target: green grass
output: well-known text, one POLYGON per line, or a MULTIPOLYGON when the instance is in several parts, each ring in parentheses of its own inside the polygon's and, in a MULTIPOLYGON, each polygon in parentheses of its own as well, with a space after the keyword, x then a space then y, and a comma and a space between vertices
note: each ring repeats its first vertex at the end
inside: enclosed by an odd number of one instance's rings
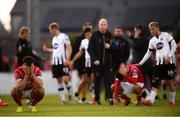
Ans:
MULTIPOLYGON (((167 101, 162 100, 162 99, 157 101, 156 104, 150 107, 146 106, 141 106, 137 107, 136 105, 132 103, 128 106, 127 107, 123 106, 122 102, 117 106, 111 106, 106 103, 106 102, 102 102, 102 105, 86 105, 76 104, 74 103, 65 105, 61 105, 59 100, 59 96, 55 95, 47 95, 37 106, 38 111, 37 113, 33 113, 29 111, 29 107, 28 106, 24 106, 24 112, 22 113, 17 113, 15 112, 17 107, 17 105, 15 104, 10 96, 3 96, 3 100, 9 102, 9 106, 5 107, 0 107, 0 116, 138 116, 180 116, 180 90, 178 90, 176 94, 177 94, 176 98, 176 107, 172 108, 168 108, 167 101)), ((135 100, 133 95, 131 95, 132 99, 135 100)), ((162 97, 161 94, 160 97, 162 97)), ((103 101, 103 97, 102 100, 103 101)))

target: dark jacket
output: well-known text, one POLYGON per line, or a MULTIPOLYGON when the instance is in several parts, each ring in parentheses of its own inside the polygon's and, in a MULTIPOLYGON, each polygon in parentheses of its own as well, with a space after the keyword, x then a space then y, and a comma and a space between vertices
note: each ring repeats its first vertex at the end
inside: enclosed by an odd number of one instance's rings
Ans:
MULTIPOLYGON (((78 36, 75 40, 73 44, 73 50, 71 58, 72 56, 72 59, 79 50, 80 45, 82 40, 85 38, 83 33, 82 35, 78 36)), ((84 55, 82 56, 76 61, 75 60, 74 67, 79 70, 80 69, 85 66, 85 56, 84 55)))
POLYGON ((110 63, 111 63, 112 59, 112 55, 111 54, 110 49, 105 49, 104 45, 106 44, 104 43, 109 43, 111 46, 112 41, 112 37, 113 37, 111 33, 111 32, 108 31, 104 34, 99 32, 99 31, 95 31, 97 32, 94 32, 89 43, 89 47, 88 50, 90 54, 92 62, 93 63, 95 62, 93 61, 99 60, 101 65, 103 64, 110 63), (105 38, 102 37, 104 36, 105 38))
POLYGON ((127 41, 125 40, 121 37, 114 37, 112 40, 112 44, 111 48, 112 54, 113 66, 114 70, 117 70, 120 64, 122 63, 126 63, 127 59, 128 60, 130 53, 130 47, 127 41))
POLYGON ((134 38, 133 49, 133 63, 139 63, 141 61, 145 54, 147 50, 149 41, 147 38, 148 37, 146 37, 142 34, 139 39, 134 38))
POLYGON ((32 56, 35 60, 35 64, 38 65, 36 63, 39 61, 41 61, 41 58, 34 54, 33 55, 32 48, 32 47, 29 41, 22 39, 19 38, 16 43, 16 55, 18 59, 18 66, 21 66, 23 63, 23 58, 26 56, 32 56), (22 49, 22 52, 19 52, 19 48, 21 45, 22 49))

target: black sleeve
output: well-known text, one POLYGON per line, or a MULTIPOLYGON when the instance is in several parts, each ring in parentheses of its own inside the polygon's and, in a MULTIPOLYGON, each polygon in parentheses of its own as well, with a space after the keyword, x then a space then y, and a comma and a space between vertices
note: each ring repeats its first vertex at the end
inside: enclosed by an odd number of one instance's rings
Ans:
POLYGON ((93 35, 89 42, 89 44, 88 51, 91 57, 92 62, 93 64, 96 59, 97 61, 96 53, 95 55, 96 49, 95 39, 96 39, 94 35, 93 35))
POLYGON ((16 55, 17 57, 21 54, 19 52, 19 47, 21 44, 19 40, 17 40, 16 45, 16 55))
POLYGON ((73 58, 75 55, 79 50, 79 49, 81 42, 82 39, 80 39, 84 37, 80 36, 76 38, 73 45, 73 50, 71 58, 73 58))
POLYGON ((128 42, 124 42, 126 43, 125 48, 125 57, 124 55, 125 59, 124 57, 125 62, 124 60, 125 63, 128 59, 130 54, 130 46, 128 42))

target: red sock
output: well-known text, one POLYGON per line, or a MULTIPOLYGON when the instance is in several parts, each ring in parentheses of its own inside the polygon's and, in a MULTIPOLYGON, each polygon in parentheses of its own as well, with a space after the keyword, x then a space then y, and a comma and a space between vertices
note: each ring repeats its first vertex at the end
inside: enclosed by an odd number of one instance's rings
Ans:
POLYGON ((120 85, 120 81, 117 79, 115 79, 114 88, 114 99, 117 100, 118 98, 120 85))
POLYGON ((142 97, 138 95, 135 97, 137 98, 137 102, 140 103, 141 103, 141 101, 142 97))

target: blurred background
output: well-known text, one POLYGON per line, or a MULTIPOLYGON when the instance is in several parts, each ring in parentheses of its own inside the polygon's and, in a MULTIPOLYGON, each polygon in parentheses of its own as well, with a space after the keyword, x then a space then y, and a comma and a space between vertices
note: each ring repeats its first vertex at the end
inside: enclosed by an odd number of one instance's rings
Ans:
POLYGON ((131 31, 133 36, 133 29, 136 24, 140 24, 147 29, 147 26, 150 21, 156 21, 160 23, 161 29, 163 31, 167 31, 172 33, 176 41, 179 42, 180 36, 180 1, 178 0, 121 0, 9 0, 11 1, 0 0, 1 9, 0 20, 0 52, 3 63, 7 63, 10 65, 4 65, 5 69, 1 71, 11 71, 15 63, 14 59, 15 55, 15 43, 18 38, 18 31, 22 25, 29 26, 31 30, 31 34, 30 41, 32 45, 35 52, 39 55, 45 58, 50 58, 50 55, 42 51, 42 44, 45 43, 51 45, 51 36, 48 31, 48 27, 49 23, 54 21, 60 23, 60 30, 68 34, 73 44, 73 42, 75 37, 82 32, 82 25, 86 22, 91 22, 95 28, 93 29, 96 30, 97 25, 99 18, 107 18, 109 22, 109 28, 111 32, 118 25, 122 26, 126 30, 131 31))
MULTIPOLYGON (((122 26, 125 30, 131 32, 132 36, 135 24, 141 24, 147 31, 148 29, 147 27, 150 21, 156 21, 160 23, 161 29, 163 31, 171 32, 173 36, 177 43, 179 43, 180 37, 180 0, 0 0, 0 53, 1 63, 0 72, 12 72, 17 62, 15 58, 16 49, 15 44, 18 38, 18 33, 21 26, 26 26, 30 27, 31 31, 30 41, 33 47, 34 52, 41 56, 44 60, 40 67, 44 70, 50 70, 51 68, 49 60, 51 55, 46 53, 42 51, 42 44, 45 43, 51 45, 51 40, 52 36, 48 33, 48 27, 49 23, 54 22, 58 22, 60 26, 60 30, 68 34, 72 43, 77 36, 82 32, 82 27, 84 23, 89 22, 93 24, 95 31, 97 28, 97 23, 100 18, 106 18, 109 23, 109 30, 113 32, 114 28, 118 25, 122 26)), ((180 61, 180 55, 179 55, 178 61, 180 61)), ((178 69, 178 73, 180 74, 180 69, 178 69)))

